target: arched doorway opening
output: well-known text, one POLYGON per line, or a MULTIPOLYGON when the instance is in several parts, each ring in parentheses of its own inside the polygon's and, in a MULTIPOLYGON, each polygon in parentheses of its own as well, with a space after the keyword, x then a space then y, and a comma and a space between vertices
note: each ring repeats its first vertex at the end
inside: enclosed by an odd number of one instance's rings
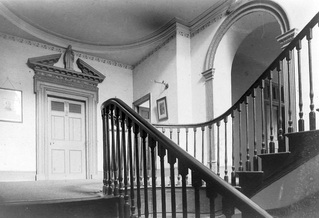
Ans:
MULTIPOLYGON (((210 68, 214 73, 214 77, 211 90, 213 94, 213 99, 212 104, 208 106, 213 112, 213 117, 216 118, 221 115, 237 102, 240 98, 264 71, 278 55, 281 51, 281 46, 276 37, 288 31, 290 27, 287 17, 285 13, 280 6, 273 2, 260 0, 257 4, 254 0, 241 6, 231 13, 221 24, 213 38, 206 57, 205 68, 207 72, 210 68)), ((227 125, 227 131, 232 132, 231 125, 227 125)), ((231 159, 231 152, 228 152, 227 159, 231 159)), ((234 125, 238 127, 239 123, 236 119, 234 125)), ((222 146, 219 153, 224 153, 224 149, 222 146)), ((232 139, 228 136, 227 141, 231 143, 232 139)), ((220 163, 224 162, 224 157, 221 157, 220 163)), ((238 153, 238 148, 235 148, 235 153, 238 153)), ((245 141, 244 136, 241 140, 245 141)), ((223 135, 223 131, 219 134, 223 135)))
POLYGON ((287 16, 282 8, 277 4, 271 1, 266 1, 262 0, 257 2, 252 1, 242 5, 234 11, 225 19, 216 32, 208 49, 204 67, 205 71, 213 69, 214 73, 214 78, 212 84, 213 101, 207 99, 207 102, 214 102, 206 108, 210 111, 213 111, 213 117, 217 117, 227 110, 247 89, 260 75, 273 60, 274 60, 281 50, 279 42, 277 42, 276 37, 288 31, 290 27, 287 16), (241 66, 245 65, 240 61, 245 61, 249 71, 241 66), (231 73, 239 70, 243 73, 231 73), (243 79, 243 74, 247 76, 243 79))

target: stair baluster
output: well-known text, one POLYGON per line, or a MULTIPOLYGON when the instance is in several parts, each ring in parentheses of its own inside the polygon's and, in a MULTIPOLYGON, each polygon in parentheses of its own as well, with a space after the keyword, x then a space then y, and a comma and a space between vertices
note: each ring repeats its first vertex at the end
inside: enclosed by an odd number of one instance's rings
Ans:
POLYGON ((227 160, 228 162, 227 157, 227 152, 228 148, 227 139, 228 139, 227 134, 228 130, 227 132, 227 127, 228 117, 226 117, 224 118, 225 132, 225 162, 224 179, 227 183, 228 181, 228 175, 227 160))
POLYGON ((196 141, 197 135, 197 129, 195 126, 193 129, 193 134, 194 138, 192 139, 194 139, 193 143, 194 153, 194 157, 196 158, 197 151, 196 153, 197 150, 197 146, 196 143, 197 139, 196 141))
POLYGON ((156 189, 156 157, 155 152, 156 142, 153 138, 149 138, 149 145, 151 149, 151 159, 152 175, 151 173, 152 181, 152 195, 153 213, 153 217, 157 217, 157 206, 156 189))
POLYGON ((283 127, 283 123, 282 104, 282 66, 282 61, 279 61, 278 66, 277 64, 278 80, 278 90, 279 106, 278 110, 279 114, 278 121, 278 152, 284 152, 286 151, 285 144, 283 127))
POLYGON ((143 155, 143 171, 144 191, 144 214, 146 218, 149 216, 149 212, 148 197, 148 186, 147 163, 147 149, 146 144, 147 133, 144 131, 141 132, 142 144, 142 149, 141 151, 143 155))
POLYGON ((111 154, 112 160, 112 182, 113 192, 114 196, 118 196, 118 191, 119 193, 118 187, 117 170, 116 153, 115 142, 115 138, 114 121, 114 108, 112 105, 110 109, 111 111, 111 118, 110 116, 111 122, 111 132, 112 150, 112 156, 111 154))
POLYGON ((309 126, 310 130, 315 130, 316 128, 316 117, 314 109, 314 104, 313 99, 314 99, 313 80, 312 61, 312 54, 311 45, 311 41, 313 37, 312 30, 312 28, 309 28, 307 33, 306 38, 308 42, 308 52, 309 70, 309 86, 310 90, 309 94, 310 100, 310 110, 311 110, 309 114, 309 126))
POLYGON ((133 167, 134 165, 133 161, 134 161, 133 156, 133 152, 132 133, 132 122, 130 118, 128 118, 127 121, 128 139, 129 158, 130 174, 130 189, 131 207, 131 217, 136 217, 135 210, 135 194, 134 187, 135 189, 134 182, 134 171, 133 167))
POLYGON ((255 87, 252 91, 253 110, 253 139, 254 137, 253 145, 254 152, 253 161, 253 169, 254 171, 258 171, 259 167, 258 164, 257 147, 257 136, 256 132, 257 132, 256 126, 257 122, 256 103, 256 90, 255 87))
POLYGON ((215 218, 215 200, 217 196, 217 194, 214 190, 214 186, 210 183, 207 183, 206 188, 206 197, 209 198, 210 216, 210 218, 215 218))
POLYGON ((116 122, 116 140, 117 154, 118 172, 118 182, 119 196, 123 197, 124 195, 123 174, 122 176, 122 173, 123 170, 122 165, 122 155, 120 137, 121 133, 120 124, 120 118, 119 120, 120 115, 119 108, 116 108, 115 112, 116 122))
POLYGON ((164 158, 166 154, 166 151, 161 144, 159 144, 158 149, 158 154, 160 158, 160 167, 161 185, 161 191, 162 209, 162 218, 166 218, 166 200, 165 183, 165 173, 164 158))
POLYGON ((174 164, 176 163, 176 159, 173 154, 169 153, 168 156, 168 162, 170 165, 170 170, 171 188, 171 202, 172 218, 176 218, 176 200, 175 179, 175 171, 174 164))
POLYGON ((140 156, 139 147, 139 137, 140 129, 138 125, 136 124, 134 124, 133 128, 134 136, 134 140, 135 156, 136 178, 136 185, 137 203, 137 214, 139 218, 141 215, 141 198, 140 181, 140 167, 139 154, 140 156))
POLYGON ((182 178, 181 177, 182 183, 182 210, 183 218, 187 218, 187 212, 188 214, 187 207, 187 189, 186 184, 187 186, 187 180, 188 170, 187 165, 186 167, 184 162, 183 164, 181 160, 179 160, 178 164, 178 168, 179 174, 180 174, 182 178))
POLYGON ((296 48, 297 50, 297 56, 298 76, 299 98, 299 113, 298 128, 299 132, 304 131, 304 127, 303 110, 303 98, 302 93, 303 95, 302 83, 302 79, 301 62, 301 53, 302 45, 301 40, 298 40, 296 48))
POLYGON ((241 125, 241 105, 240 103, 237 109, 238 111, 238 118, 239 126, 238 131, 239 129, 239 136, 238 134, 239 138, 239 164, 238 171, 243 171, 243 167, 242 163, 243 165, 242 158, 242 145, 241 130, 242 126, 241 125))
POLYGON ((246 171, 251 171, 250 152, 250 146, 249 139, 250 141, 249 133, 250 129, 249 131, 249 96, 246 96, 245 101, 245 110, 246 114, 245 118, 246 122, 246 171))
POLYGON ((217 175, 220 176, 220 121, 218 121, 217 124, 217 175))
POLYGON ((200 195, 199 190, 202 185, 202 180, 200 179, 200 175, 194 171, 192 171, 192 185, 194 188, 195 196, 194 201, 195 199, 195 218, 200 218, 200 195))
POLYGON ((231 179, 231 183, 234 187, 236 184, 236 180, 235 163, 235 113, 233 109, 231 114, 232 122, 232 166, 231 179))
POLYGON ((288 50, 286 54, 287 68, 287 72, 288 82, 287 86, 288 90, 288 131, 289 133, 293 132, 293 128, 292 113, 292 105, 291 86, 292 69, 291 68, 292 51, 290 50, 288 50))
POLYGON ((265 80, 263 79, 262 78, 260 86, 261 92, 261 132, 262 146, 261 153, 263 154, 267 153, 268 149, 267 150, 267 145, 265 141, 265 123, 266 125, 265 118, 265 99, 264 95, 265 85, 265 80))

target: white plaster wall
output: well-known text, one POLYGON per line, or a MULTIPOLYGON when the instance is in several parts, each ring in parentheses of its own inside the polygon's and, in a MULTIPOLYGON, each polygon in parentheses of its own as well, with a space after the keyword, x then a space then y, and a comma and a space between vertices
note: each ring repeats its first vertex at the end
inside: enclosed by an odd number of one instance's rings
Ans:
MULTIPOLYGON (((205 83, 205 79, 202 74, 205 70, 205 61, 208 49, 213 37, 217 30, 219 25, 221 24, 224 19, 223 17, 222 19, 217 21, 209 26, 204 30, 197 34, 191 38, 191 64, 192 82, 193 104, 192 103, 193 111, 193 118, 194 122, 202 122, 206 121, 206 102, 205 83)), ((214 84, 214 79, 213 82, 214 84)))
POLYGON ((178 112, 177 90, 176 57, 176 38, 174 38, 171 40, 160 49, 154 53, 149 57, 137 66, 135 68, 133 71, 133 83, 134 95, 133 100, 135 101, 149 93, 151 93, 151 123, 158 123, 157 113, 156 108, 156 100, 163 97, 167 96, 168 115, 169 119, 160 123, 171 123, 173 124, 178 122, 178 112), (169 88, 165 90, 164 85, 160 84, 154 83, 154 80, 160 82, 164 81, 169 84, 169 88))
POLYGON ((177 91, 178 113, 178 123, 189 123, 197 121, 192 119, 193 115, 192 105, 193 99, 191 87, 192 81, 191 72, 190 43, 190 39, 184 36, 178 35, 176 36, 177 40, 176 44, 177 44, 176 58, 177 66, 176 64, 177 72, 177 91))
MULTIPOLYGON (((54 54, 58 53, 57 52, 36 47, 22 43, 0 38, 1 55, 0 60, 0 87, 3 88, 22 90, 23 94, 23 123, 0 122, 0 171, 36 171, 36 103, 33 85, 33 81, 34 71, 26 65, 28 58, 54 54)), ((98 124, 97 129, 98 157, 98 170, 102 171, 102 125, 100 107, 103 102, 108 99, 114 97, 120 98, 125 102, 130 105, 133 99, 133 85, 132 70, 109 65, 86 59, 82 59, 107 77, 99 87, 99 99, 97 115, 98 124)), ((63 67, 62 59, 54 66, 63 67)), ((74 69, 79 72, 79 70, 74 63, 74 69)))
POLYGON ((54 52, 48 50, 40 49, 24 44, 0 38, 1 55, 0 62, 0 87, 5 88, 21 90, 22 91, 23 105, 23 123, 18 123, 4 122, 0 121, 0 171, 36 171, 36 148, 35 144, 36 137, 35 114, 35 96, 33 86, 33 71, 26 64, 29 57, 39 56, 53 54, 54 52))
POLYGON ((292 28, 296 28, 300 30, 312 19, 319 10, 319 1, 315 0, 309 0, 305 1, 297 0, 288 0, 290 1, 284 0, 272 0, 275 2, 282 6, 282 7, 285 11, 288 17, 290 23, 290 27, 292 28))
POLYGON ((99 102, 97 108, 97 132, 98 154, 98 171, 103 171, 103 145, 102 124, 101 111, 100 109, 103 102, 109 99, 115 97, 120 99, 130 106, 132 105, 133 99, 133 79, 132 70, 117 67, 95 62, 94 61, 84 60, 89 64, 104 75, 106 76, 103 82, 98 86, 99 90, 99 102))

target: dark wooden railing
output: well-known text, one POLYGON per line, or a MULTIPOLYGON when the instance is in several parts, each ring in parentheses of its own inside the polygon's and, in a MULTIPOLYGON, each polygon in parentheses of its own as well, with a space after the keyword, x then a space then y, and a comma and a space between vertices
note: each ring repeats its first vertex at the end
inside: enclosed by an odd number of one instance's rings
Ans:
POLYGON ((318 49, 319 44, 319 29, 317 25, 319 21, 319 14, 317 14, 280 54, 256 81, 232 107, 219 117, 207 122, 195 124, 180 124, 176 125, 154 124, 162 133, 175 142, 183 149, 200 161, 210 169, 233 185, 237 185, 236 172, 241 171, 261 171, 257 154, 273 153, 289 151, 288 144, 285 138, 285 133, 316 130, 315 99, 318 103, 319 91, 319 86, 314 86, 315 81, 319 81, 319 49, 312 50, 314 44, 318 49), (308 118, 303 117, 305 113, 309 114, 308 118))
POLYGON ((165 136, 152 125, 146 121, 119 99, 110 99, 102 104, 103 134, 103 170, 104 168, 103 190, 104 194, 118 196, 121 202, 120 217, 141 217, 142 215, 146 217, 156 217, 160 215, 164 218, 169 211, 172 217, 176 217, 177 199, 176 197, 177 189, 175 185, 176 167, 181 178, 181 212, 184 218, 188 216, 188 205, 192 203, 188 199, 194 199, 195 211, 195 217, 200 217, 201 209, 202 190, 206 190, 205 194, 208 198, 209 204, 210 217, 215 217, 215 200, 218 195, 223 197, 223 212, 227 218, 232 216, 235 207, 242 212, 242 217, 271 217, 269 214, 229 184, 223 180, 208 168, 171 140, 165 136), (187 189, 187 177, 189 173, 192 179, 193 197, 190 197, 191 193, 187 189), (169 177, 169 186, 167 186, 167 181, 169 177), (170 198, 170 202, 165 201, 170 198), (156 191, 159 187, 160 192, 156 191), (166 195, 170 195, 168 199, 166 195))

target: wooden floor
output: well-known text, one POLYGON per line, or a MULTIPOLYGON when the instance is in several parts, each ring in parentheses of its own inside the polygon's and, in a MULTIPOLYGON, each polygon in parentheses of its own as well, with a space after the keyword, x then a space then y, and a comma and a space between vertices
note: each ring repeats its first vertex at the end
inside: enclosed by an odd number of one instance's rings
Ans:
POLYGON ((77 199, 98 198, 102 196, 101 190, 103 185, 102 180, 64 180, 62 181, 37 181, 15 182, 0 182, 0 205, 21 202, 53 201, 64 201, 73 200, 77 199))

